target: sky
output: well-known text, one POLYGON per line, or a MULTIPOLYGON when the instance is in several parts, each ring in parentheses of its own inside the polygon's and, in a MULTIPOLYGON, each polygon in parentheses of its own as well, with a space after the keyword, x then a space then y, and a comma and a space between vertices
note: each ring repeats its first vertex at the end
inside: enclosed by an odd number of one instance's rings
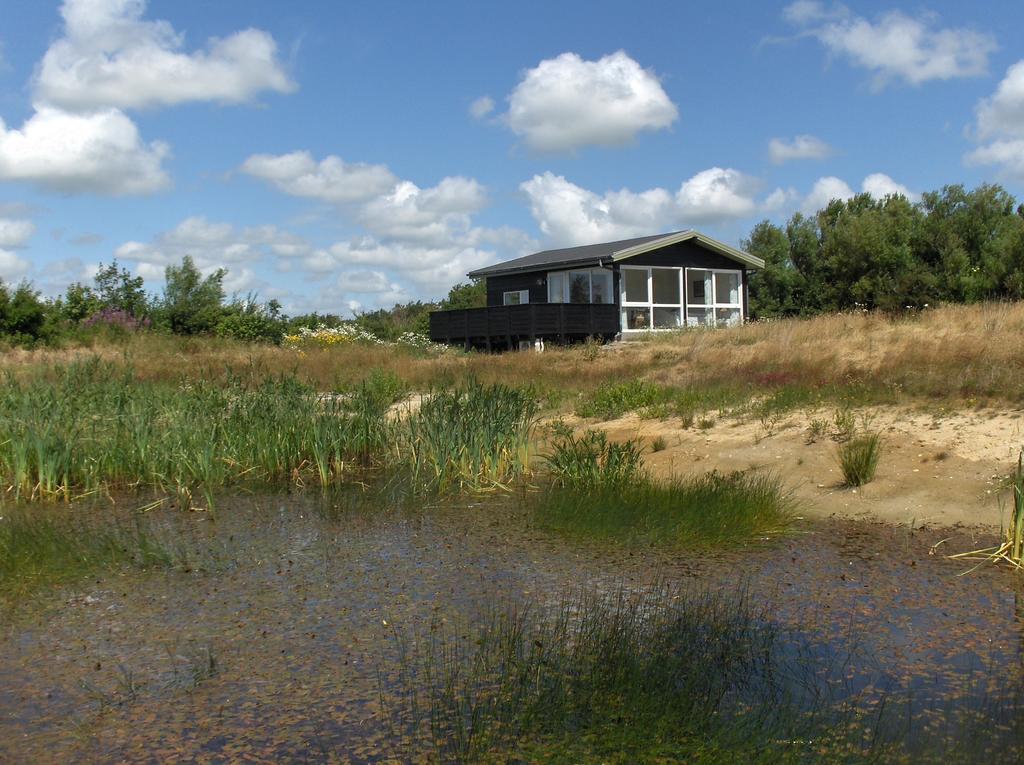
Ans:
POLYGON ((950 184, 998 183, 1024 199, 1024 3, 1017 0, 834 3, 814 0, 775 4, 708 0, 665 2, 429 2, 280 0, 0 0, 0 280, 29 280, 47 296, 59 295, 72 281, 90 282, 98 266, 117 260, 159 294, 165 268, 190 254, 205 273, 225 267, 228 294, 279 300, 288 313, 325 312, 346 314, 442 296, 471 269, 544 249, 694 228, 738 247, 760 219, 779 222, 856 193, 917 195, 950 184))

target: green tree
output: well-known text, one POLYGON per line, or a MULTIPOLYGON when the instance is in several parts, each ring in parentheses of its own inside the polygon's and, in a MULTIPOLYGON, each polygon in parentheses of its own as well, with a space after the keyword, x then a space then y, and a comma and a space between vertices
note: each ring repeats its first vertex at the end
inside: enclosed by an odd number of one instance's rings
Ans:
POLYGON ((441 301, 440 308, 443 310, 485 307, 487 303, 486 279, 480 279, 465 283, 459 283, 451 288, 446 298, 441 301))
POLYGON ((137 318, 143 318, 149 314, 149 301, 144 290, 144 282, 142 276, 133 276, 129 270, 120 266, 115 258, 110 265, 105 266, 101 264, 94 278, 95 284, 94 294, 100 309, 113 309, 123 311, 137 318))
POLYGON ((33 289, 28 282, 23 282, 17 287, 12 289, 0 282, 0 337, 10 343, 18 345, 31 345, 43 338, 47 315, 46 305, 40 298, 39 293, 33 289))
POLYGON ((785 230, 765 220, 755 226, 749 238, 743 242, 744 249, 765 261, 765 269, 750 271, 749 290, 750 314, 755 318, 789 316, 801 313, 804 303, 805 279, 792 261, 790 250, 790 243, 785 230))
POLYGON ((165 270, 165 286, 159 314, 160 323, 176 334, 191 335, 213 332, 222 318, 224 297, 223 280, 227 272, 221 267, 204 278, 191 257, 186 254, 180 266, 168 266, 165 270))

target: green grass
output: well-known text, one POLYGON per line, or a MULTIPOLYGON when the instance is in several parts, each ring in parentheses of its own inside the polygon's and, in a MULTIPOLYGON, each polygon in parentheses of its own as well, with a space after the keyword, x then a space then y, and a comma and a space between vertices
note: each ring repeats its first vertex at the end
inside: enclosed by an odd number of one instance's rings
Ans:
POLYGON ((552 443, 552 451, 543 458, 553 478, 560 486, 571 491, 587 491, 597 487, 618 487, 634 479, 642 470, 642 451, 638 441, 630 440, 619 443, 609 442, 605 431, 589 430, 577 436, 569 429, 560 429, 552 443))
POLYGON ((291 376, 267 376, 257 369, 248 374, 184 381, 176 385, 138 382, 129 369, 93 361, 52 372, 51 379, 20 381, 9 378, 0 389, 0 471, 4 494, 19 499, 58 499, 68 501, 87 495, 127 490, 167 492, 189 503, 200 496, 211 506, 216 491, 227 487, 330 485, 356 479, 368 468, 405 469, 420 487, 440 491, 480 488, 509 481, 527 469, 526 445, 537 406, 536 396, 528 390, 470 382, 451 390, 437 390, 415 414, 390 416, 387 409, 406 392, 395 376, 376 371, 342 393, 323 396, 291 376))
POLYGON ((649 544, 691 547, 719 547, 742 543, 757 536, 780 532, 788 526, 795 504, 777 476, 754 472, 725 474, 711 472, 695 477, 677 477, 664 481, 656 481, 640 474, 618 484, 598 484, 590 488, 557 485, 527 496, 534 519, 540 526, 565 535, 596 538, 626 544, 649 544))
POLYGON ((129 522, 114 522, 107 518, 101 523, 63 514, 58 517, 46 510, 20 508, 3 511, 0 518, 0 600, 15 601, 41 588, 66 584, 98 571, 134 566, 141 568, 168 567, 174 564, 175 556, 170 547, 152 531, 144 518, 138 517, 129 522))
POLYGON ((844 480, 844 485, 851 487, 858 487, 873 481, 881 453, 881 436, 876 433, 866 434, 855 435, 837 446, 837 456, 844 480))

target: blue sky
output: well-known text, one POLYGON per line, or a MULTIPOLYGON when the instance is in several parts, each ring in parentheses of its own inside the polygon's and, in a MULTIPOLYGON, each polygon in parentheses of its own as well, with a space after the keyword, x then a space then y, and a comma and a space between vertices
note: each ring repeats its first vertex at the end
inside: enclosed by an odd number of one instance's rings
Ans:
POLYGON ((292 314, 314 310, 342 313, 441 296, 470 269, 535 250, 693 227, 737 245, 759 219, 779 220, 856 192, 917 194, 952 183, 998 182, 1024 198, 1024 3, 1015 1, 894 3, 587 2, 372 2, 140 0, 0 0, 0 279, 29 279, 50 295, 116 258, 159 291, 164 267, 190 253, 204 270, 226 267, 228 291, 279 299, 292 314))

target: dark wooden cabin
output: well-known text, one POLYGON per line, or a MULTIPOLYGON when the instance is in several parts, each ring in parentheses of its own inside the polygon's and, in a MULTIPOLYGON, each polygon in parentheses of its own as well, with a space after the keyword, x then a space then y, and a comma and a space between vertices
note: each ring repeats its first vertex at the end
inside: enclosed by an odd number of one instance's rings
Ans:
POLYGON ((542 341, 566 344, 592 337, 608 340, 685 327, 740 324, 747 316, 747 271, 765 266, 761 259, 690 229, 667 234, 539 252, 470 272, 469 278, 486 279, 487 306, 483 308, 437 311, 430 314, 430 336, 433 341, 462 345, 468 348, 511 349, 542 341))

